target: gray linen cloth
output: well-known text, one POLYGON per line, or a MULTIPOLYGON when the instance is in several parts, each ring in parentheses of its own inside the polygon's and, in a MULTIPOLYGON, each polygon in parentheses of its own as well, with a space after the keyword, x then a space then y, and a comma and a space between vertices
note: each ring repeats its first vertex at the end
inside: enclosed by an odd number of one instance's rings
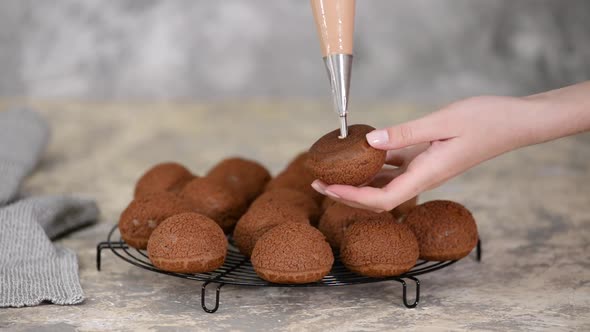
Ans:
POLYGON ((96 221, 98 214, 98 209, 93 201, 81 198, 57 195, 33 197, 17 199, 20 185, 25 177, 35 168, 49 138, 49 126, 36 112, 25 110, 0 111, 0 307, 14 307, 31 306, 46 302, 65 305, 81 303, 85 298, 79 280, 76 254, 71 250, 51 243, 51 239, 96 221))

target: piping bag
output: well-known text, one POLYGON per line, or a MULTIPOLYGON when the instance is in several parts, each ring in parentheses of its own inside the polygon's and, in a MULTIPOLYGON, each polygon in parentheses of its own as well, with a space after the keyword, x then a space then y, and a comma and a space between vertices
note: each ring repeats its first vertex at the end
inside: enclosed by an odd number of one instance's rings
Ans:
POLYGON ((340 122, 340 138, 346 138, 348 135, 348 127, 347 122, 349 93, 353 55, 352 53, 353 43, 355 0, 311 0, 311 3, 319 37, 324 62, 328 73, 335 110, 338 114, 340 122))

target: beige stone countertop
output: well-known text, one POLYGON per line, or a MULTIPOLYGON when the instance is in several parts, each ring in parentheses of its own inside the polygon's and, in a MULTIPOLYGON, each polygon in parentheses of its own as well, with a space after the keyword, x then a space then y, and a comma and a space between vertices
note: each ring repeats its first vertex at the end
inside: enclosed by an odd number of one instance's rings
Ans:
MULTIPOLYGON (((421 196, 421 200, 450 199, 466 204, 476 218, 483 245, 483 260, 478 264, 471 256, 445 269, 421 277, 421 298, 418 308, 408 309, 401 304, 401 285, 395 281, 331 288, 261 288, 226 286, 221 290, 221 307, 216 314, 206 314, 200 307, 200 283, 150 272, 128 264, 109 252, 104 252, 102 272, 95 267, 96 244, 103 240, 132 196, 134 181, 150 165, 163 160, 174 160, 185 164, 197 174, 201 174, 225 156, 239 155, 259 160, 275 174, 297 153, 307 148, 321 135, 337 126, 337 119, 327 105, 297 101, 289 102, 250 101, 226 103, 180 104, 28 102, 49 120, 53 130, 52 140, 41 164, 24 186, 26 194, 63 193, 81 193, 95 198, 102 212, 98 224, 71 234, 57 242, 78 252, 81 282, 87 298, 83 304, 72 306, 44 305, 28 308, 0 309, 0 329, 56 331, 93 330, 121 330, 270 331, 367 331, 404 330, 427 331, 467 330, 501 331, 544 330, 551 331, 590 331, 590 134, 579 135, 509 153, 477 167, 446 184, 421 196)), ((351 121, 381 127, 414 118, 425 112, 407 105, 354 105, 351 121)), ((23 103, 19 101, 3 101, 0 109, 23 103)))

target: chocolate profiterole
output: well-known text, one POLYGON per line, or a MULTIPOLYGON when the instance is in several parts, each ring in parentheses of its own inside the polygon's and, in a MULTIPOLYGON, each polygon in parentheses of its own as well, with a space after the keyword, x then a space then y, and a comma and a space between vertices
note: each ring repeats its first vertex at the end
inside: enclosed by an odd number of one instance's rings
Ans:
POLYGON ((282 204, 276 204, 270 201, 264 202, 259 202, 256 200, 251 207, 240 219, 236 225, 233 235, 234 242, 241 253, 247 256, 251 255, 255 245, 259 238, 268 231, 278 225, 285 223, 298 223, 309 224, 309 219, 308 212, 301 208, 296 206, 282 204))
POLYGON ((321 215, 321 210, 312 198, 299 191, 287 188, 278 188, 267 192, 266 192, 257 198, 250 208, 253 209, 260 205, 289 206, 296 208, 302 209, 306 214, 313 225, 317 224, 321 215))
POLYGON ((387 212, 378 213, 363 209, 351 207, 341 203, 335 203, 329 207, 321 217, 318 228, 326 237, 331 246, 336 249, 340 248, 343 237, 348 228, 354 223, 358 221, 369 220, 383 220, 393 222, 394 220, 393 216, 387 212))
POLYGON ((278 188, 290 188, 301 192, 311 197, 317 204, 321 204, 324 198, 325 197, 311 187, 311 183, 316 179, 307 167, 308 152, 304 152, 295 157, 288 165, 285 169, 269 182, 266 188, 266 192, 278 188))
POLYGON ((420 248, 420 259, 435 261, 455 260, 460 259, 468 255, 476 245, 478 240, 478 233, 476 223, 470 211, 460 204, 455 202, 442 200, 437 200, 424 203, 414 208, 406 217, 404 221, 413 231, 417 238, 420 248))
POLYGON ((192 211, 192 206, 187 201, 170 192, 163 191, 158 193, 147 194, 134 199, 122 213, 120 219, 118 226, 123 240, 130 246, 139 249, 146 249, 149 238, 154 229, 165 219, 174 215, 192 211))
POLYGON ((251 261, 256 272, 262 279, 276 283, 293 283, 298 284, 318 281, 328 274, 334 261, 332 250, 322 234, 315 228, 305 223, 286 223, 277 226, 267 232, 258 240, 252 254, 251 261))
POLYGON ((167 218, 150 236, 147 249, 149 258, 156 267, 166 271, 182 273, 199 273, 213 271, 223 265, 227 252, 228 243, 223 231, 214 221, 203 215, 195 213, 184 213, 167 218))
POLYGON ((339 139, 340 130, 335 130, 323 136, 311 146, 307 162, 307 166, 314 177, 323 181, 328 184, 341 184, 358 186, 368 182, 379 172, 383 166, 385 161, 386 151, 376 149, 370 146, 367 141, 365 135, 373 130, 373 127, 366 125, 354 125, 349 127, 349 134, 347 138, 339 139))
POLYGON ((247 209, 247 201, 240 195, 211 178, 204 177, 194 179, 186 184, 180 194, 181 197, 187 200, 191 203, 194 212, 200 213, 216 221, 225 232, 230 233, 237 221, 247 209))
POLYGON ((238 157, 234 157, 223 160, 215 166, 208 172, 207 177, 214 179, 227 186, 239 194, 243 196, 248 203, 252 202, 255 198, 263 192, 266 185, 271 178, 269 171, 265 167, 254 161, 238 157))
POLYGON ((353 272, 370 277, 386 277, 399 275, 408 271, 415 265, 419 255, 419 250, 416 238, 408 226, 389 220, 364 220, 353 223, 345 234, 341 246, 340 257, 344 265, 353 272))
POLYGON ((288 164, 285 168, 285 170, 287 170, 295 172, 299 172, 305 169, 309 153, 306 151, 300 153, 288 163, 288 164))
POLYGON ((134 197, 138 197, 146 194, 163 191, 170 191, 176 193, 180 192, 186 183, 187 183, 195 177, 189 170, 180 164, 173 162, 166 162, 155 165, 143 174, 137 182, 135 188, 134 197))

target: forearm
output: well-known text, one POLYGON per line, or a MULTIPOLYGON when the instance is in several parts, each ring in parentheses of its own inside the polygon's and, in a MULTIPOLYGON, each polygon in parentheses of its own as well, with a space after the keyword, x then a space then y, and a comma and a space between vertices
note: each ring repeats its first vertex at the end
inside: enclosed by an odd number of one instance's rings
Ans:
POLYGON ((530 103, 531 111, 531 120, 534 124, 533 133, 531 144, 540 143, 590 130, 590 81, 586 81, 575 85, 530 96, 523 98, 530 103))

